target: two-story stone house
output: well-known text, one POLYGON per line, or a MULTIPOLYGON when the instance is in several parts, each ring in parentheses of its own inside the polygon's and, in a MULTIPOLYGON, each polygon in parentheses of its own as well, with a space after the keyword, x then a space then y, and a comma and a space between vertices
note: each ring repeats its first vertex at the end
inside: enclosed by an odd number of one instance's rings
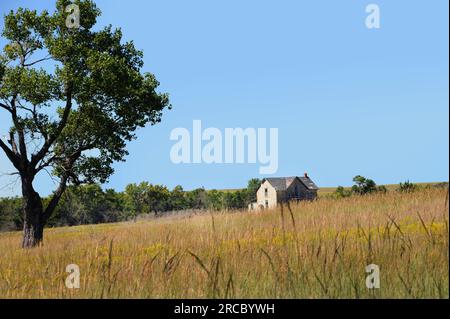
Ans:
POLYGON ((318 188, 305 172, 305 175, 301 177, 296 176, 292 177, 266 178, 262 182, 260 187, 257 192, 257 202, 249 204, 249 210, 256 210, 274 208, 280 203, 295 200, 314 200, 317 196, 318 188))

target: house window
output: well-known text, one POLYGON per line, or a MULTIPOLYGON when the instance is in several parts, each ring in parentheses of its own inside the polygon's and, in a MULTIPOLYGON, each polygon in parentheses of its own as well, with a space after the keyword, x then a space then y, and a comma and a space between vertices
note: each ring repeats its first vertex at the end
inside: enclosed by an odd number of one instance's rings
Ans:
POLYGON ((265 195, 267 198, 268 194, 268 188, 265 188, 265 195))
POLYGON ((269 207, 269 203, 267 199, 265 202, 265 207, 268 208, 269 207))

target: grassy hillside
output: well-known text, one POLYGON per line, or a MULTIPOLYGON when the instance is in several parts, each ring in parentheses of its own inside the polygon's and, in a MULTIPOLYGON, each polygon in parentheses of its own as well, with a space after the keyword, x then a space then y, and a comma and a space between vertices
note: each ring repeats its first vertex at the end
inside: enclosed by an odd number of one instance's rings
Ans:
MULTIPOLYGON (((323 197, 331 194, 335 192, 337 187, 320 187, 319 192, 318 190, 318 195, 323 197)), ((427 187, 431 187, 445 184, 446 182, 433 182, 429 183, 414 183, 417 187, 422 188, 427 187)), ((398 189, 399 188, 399 184, 386 184, 388 185, 384 185, 387 189, 389 191, 394 191, 398 189)), ((351 190, 351 187, 343 187, 347 190, 351 190)))
POLYGON ((21 233, 0 233, 0 298, 106 298, 231 298, 404 298, 449 298, 449 247, 447 190, 430 188, 406 194, 396 192, 341 199, 323 198, 315 202, 305 202, 278 210, 255 213, 234 213, 192 216, 184 218, 164 218, 142 222, 50 229, 46 231, 45 246, 34 250, 20 250, 21 233), (81 271, 81 288, 77 290, 67 289, 64 284, 67 275, 65 271, 67 264, 77 264, 81 271), (367 290, 365 267, 373 263, 380 266, 381 289, 367 290))

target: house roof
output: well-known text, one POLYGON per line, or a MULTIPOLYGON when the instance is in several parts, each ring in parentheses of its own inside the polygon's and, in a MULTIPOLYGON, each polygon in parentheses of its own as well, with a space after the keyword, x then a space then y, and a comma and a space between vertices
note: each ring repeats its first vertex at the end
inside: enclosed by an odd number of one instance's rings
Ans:
MULTIPOLYGON (((286 190, 288 186, 288 183, 287 178, 282 178, 284 177, 278 178, 278 177, 276 178, 266 178, 262 181, 268 181, 277 191, 280 190, 286 190)), ((290 186, 290 183, 289 184, 290 186)))
POLYGON ((298 178, 305 186, 306 187, 311 190, 317 190, 319 189, 312 180, 308 177, 299 177, 295 176, 293 177, 281 177, 269 178, 265 178, 262 182, 268 181, 277 191, 283 191, 287 189, 296 178, 298 178))
POLYGON ((298 177, 300 180, 308 189, 313 190, 317 190, 320 188, 308 177, 298 177))

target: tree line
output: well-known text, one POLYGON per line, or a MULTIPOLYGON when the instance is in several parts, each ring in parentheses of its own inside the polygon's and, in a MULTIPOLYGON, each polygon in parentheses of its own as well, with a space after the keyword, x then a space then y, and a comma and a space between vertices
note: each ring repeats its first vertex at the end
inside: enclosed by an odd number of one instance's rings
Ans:
MULTIPOLYGON (((136 219, 137 215, 148 214, 161 216, 168 212, 188 210, 226 210, 245 209, 249 203, 256 201, 256 192, 262 180, 252 178, 248 183, 247 188, 238 190, 207 190, 200 188, 190 191, 186 191, 180 186, 176 186, 171 190, 165 186, 144 182, 137 184, 129 184, 122 193, 111 189, 104 190, 97 184, 71 186, 66 190, 48 223, 50 227, 72 226, 79 225, 118 222, 136 219)), ((21 197, 0 199, 0 231, 8 231, 21 230, 23 226, 23 201, 21 197)), ((44 204, 52 198, 43 198, 44 204)))
MULTIPOLYGON (((386 193, 389 191, 385 185, 377 185, 374 180, 365 177, 360 175, 358 175, 353 178, 354 185, 350 188, 345 188, 342 186, 338 186, 332 195, 335 198, 342 198, 349 197, 355 195, 364 195, 376 193, 386 193)), ((408 179, 407 181, 399 183, 396 191, 403 193, 410 193, 415 191, 420 188, 420 186, 411 182, 408 179)), ((432 187, 437 188, 448 188, 448 182, 443 182, 432 185, 432 187)), ((425 187, 431 187, 430 185, 425 187)))

